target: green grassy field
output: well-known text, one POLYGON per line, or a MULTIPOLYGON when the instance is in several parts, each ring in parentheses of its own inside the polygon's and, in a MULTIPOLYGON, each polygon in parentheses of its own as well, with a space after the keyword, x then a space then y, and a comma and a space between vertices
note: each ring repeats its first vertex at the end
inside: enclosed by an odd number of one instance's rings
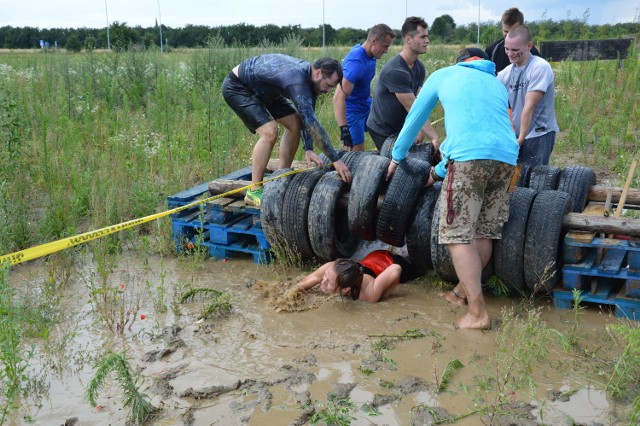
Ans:
MULTIPOLYGON (((219 88, 225 75, 244 58, 264 52, 282 52, 309 60, 324 56, 343 57, 348 48, 306 49, 295 38, 280 45, 256 48, 230 48, 213 38, 206 49, 194 51, 172 51, 169 55, 149 51, 71 54, 7 53, 0 55, 0 219, 5 226, 0 227, 0 253, 6 253, 160 211, 166 208, 166 196, 248 165, 256 138, 242 124, 223 101, 219 88)), ((617 61, 555 63, 557 93, 556 106, 561 129, 553 159, 558 165, 579 164, 595 167, 618 184, 623 179, 631 159, 638 154, 638 115, 640 77, 637 53, 633 52, 619 69, 617 61)), ((139 235, 153 235, 166 242, 169 236, 168 219, 108 238, 108 250, 119 251, 125 241, 137 242, 139 235)), ((459 46, 433 46, 423 60, 429 72, 450 64, 459 46)), ((338 130, 333 117, 330 94, 320 98, 317 109, 320 120, 338 145, 338 130)), ((380 67, 395 52, 389 52, 379 63, 380 67)), ((157 244, 158 249, 167 250, 170 244, 157 244)))

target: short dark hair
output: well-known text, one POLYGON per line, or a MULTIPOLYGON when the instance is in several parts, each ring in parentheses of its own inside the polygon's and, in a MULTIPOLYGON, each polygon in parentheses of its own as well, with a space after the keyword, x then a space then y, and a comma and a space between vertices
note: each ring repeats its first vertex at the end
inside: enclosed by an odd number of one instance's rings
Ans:
POLYGON ((381 23, 374 26, 370 29, 368 33, 367 40, 384 40, 385 37, 389 36, 395 39, 396 33, 386 24, 381 23))
POLYGON ((508 8, 503 14, 501 19, 501 23, 509 26, 520 25, 524 24, 524 17, 522 12, 517 8, 508 8))
POLYGON ((412 16, 411 17, 407 17, 401 29, 402 37, 409 35, 413 36, 417 31, 419 26, 421 26, 428 30, 428 25, 424 19, 420 17, 412 16))
POLYGON ((363 269, 359 264, 351 259, 345 258, 339 258, 334 263, 334 267, 336 274, 337 287, 340 289, 350 288, 350 295, 353 300, 358 300, 363 279, 363 269))
POLYGON ((328 78, 337 72, 338 76, 338 81, 341 82, 343 78, 343 71, 340 63, 336 59, 328 57, 324 57, 317 60, 313 63, 313 69, 321 69, 323 78, 328 78))
POLYGON ((514 27, 513 27, 507 36, 509 39, 513 38, 517 36, 521 36, 526 43, 532 42, 533 40, 532 34, 528 27, 524 25, 518 25, 514 27))
POLYGON ((476 48, 464 48, 458 52, 458 56, 456 60, 456 63, 462 62, 467 60, 473 57, 476 57, 482 59, 489 60, 489 56, 482 49, 476 48))

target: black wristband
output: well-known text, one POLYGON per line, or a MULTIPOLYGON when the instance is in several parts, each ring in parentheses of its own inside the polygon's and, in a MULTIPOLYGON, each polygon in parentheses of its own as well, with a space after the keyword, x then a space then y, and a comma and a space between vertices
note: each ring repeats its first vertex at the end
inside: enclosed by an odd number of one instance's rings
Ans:
POLYGON ((444 179, 438 175, 435 170, 435 167, 432 167, 430 172, 432 177, 434 180, 435 181, 441 181, 444 179))

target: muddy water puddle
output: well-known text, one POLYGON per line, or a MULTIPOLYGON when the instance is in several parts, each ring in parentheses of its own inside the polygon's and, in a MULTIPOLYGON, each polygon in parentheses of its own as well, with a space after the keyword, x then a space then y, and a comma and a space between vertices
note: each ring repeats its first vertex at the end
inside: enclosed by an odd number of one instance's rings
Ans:
MULTIPOLYGON (((558 349, 534 369, 535 396, 525 388, 504 397, 488 378, 503 373, 496 365, 497 342, 503 309, 518 305, 516 300, 487 297, 488 308, 495 327, 485 332, 455 330, 454 322, 466 309, 443 302, 427 277, 401 286, 391 297, 376 305, 332 297, 314 309, 297 312, 276 312, 265 297, 264 287, 293 284, 304 272, 254 264, 249 258, 225 261, 127 256, 120 259, 109 279, 113 287, 136 288, 127 295, 140 301, 133 324, 131 316, 122 336, 108 331, 88 288, 97 281, 94 264, 78 266, 66 287, 59 308, 64 312, 62 324, 52 328, 47 344, 38 339, 30 373, 39 376, 42 384, 12 415, 10 424, 60 425, 75 417, 78 425, 125 424, 128 412, 117 380, 108 380, 98 399, 99 407, 93 407, 84 399, 87 386, 95 372, 94 366, 107 350, 126 353, 141 389, 158 409, 148 423, 162 425, 308 424, 314 418, 339 412, 340 400, 348 404, 349 425, 392 425, 427 424, 434 419, 459 416, 459 425, 496 424, 510 416, 525 424, 571 424, 623 424, 624 411, 587 377, 574 368, 577 362, 558 349), (231 312, 203 320, 199 316, 207 304, 206 298, 178 304, 180 296, 190 287, 209 288, 230 293, 231 312), (463 366, 454 370, 446 387, 437 391, 449 361, 458 359, 463 366), (497 405, 497 399, 510 405, 466 417, 472 411, 497 405), (420 332, 421 338, 406 337, 408 332, 420 332), (491 419, 486 412, 503 414, 491 419)), ((10 284, 15 288, 38 288, 50 274, 46 266, 36 264, 19 266, 10 271, 10 284)), ((605 325, 620 321, 594 308, 583 311, 580 331, 592 341, 605 334, 605 325)), ((538 303, 547 326, 564 331, 572 311, 557 311, 545 300, 538 303)))

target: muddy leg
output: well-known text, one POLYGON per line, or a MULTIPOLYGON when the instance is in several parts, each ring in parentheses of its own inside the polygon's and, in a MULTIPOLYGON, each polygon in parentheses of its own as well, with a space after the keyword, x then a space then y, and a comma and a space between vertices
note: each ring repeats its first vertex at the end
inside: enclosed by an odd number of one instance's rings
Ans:
MULTIPOLYGON (((468 302, 463 284, 461 280, 452 291, 446 292, 440 292, 439 296, 450 303, 461 305, 467 305, 468 302)), ((491 259, 492 245, 492 241, 484 239, 473 239, 473 245, 479 254, 482 267, 482 271, 491 259)))
POLYGON ((486 250, 491 240, 477 240, 472 244, 450 244, 448 247, 450 251, 455 269, 460 281, 461 286, 464 290, 468 303, 468 312, 457 321, 457 327, 464 329, 485 329, 489 327, 490 323, 483 296, 481 285, 482 259, 487 253, 479 253, 486 250))

